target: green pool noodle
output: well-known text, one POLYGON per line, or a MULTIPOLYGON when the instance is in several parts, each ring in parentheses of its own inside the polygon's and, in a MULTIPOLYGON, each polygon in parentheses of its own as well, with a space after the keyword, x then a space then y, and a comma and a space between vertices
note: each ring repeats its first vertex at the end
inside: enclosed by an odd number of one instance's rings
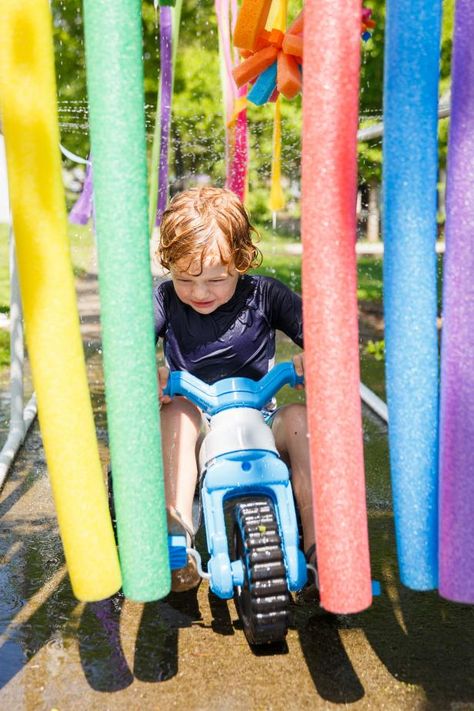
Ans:
POLYGON ((146 149, 144 107, 141 20, 141 2, 136 0, 84 0, 84 17, 87 78, 91 143, 94 165, 94 199, 99 265, 99 282, 107 413, 119 550, 124 594, 134 600, 144 602, 162 598, 170 591, 170 582, 164 485, 163 477, 153 322, 147 203, 146 149))

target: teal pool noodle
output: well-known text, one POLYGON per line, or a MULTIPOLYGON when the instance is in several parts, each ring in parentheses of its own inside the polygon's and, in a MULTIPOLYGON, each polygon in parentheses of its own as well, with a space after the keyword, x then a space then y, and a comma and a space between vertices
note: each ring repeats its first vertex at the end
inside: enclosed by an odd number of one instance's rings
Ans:
POLYGON ((441 0, 387 0, 384 88, 383 189, 384 249, 384 294, 386 365, 390 458, 398 559, 402 584, 416 590, 429 590, 438 586, 438 361, 436 267, 435 245, 437 232, 437 119, 441 15, 441 0), (407 29, 408 17, 417 18, 407 29))
POLYGON ((141 2, 136 0, 84 0, 84 14, 87 78, 91 143, 94 160, 94 203, 98 244, 100 300, 107 413, 120 560, 122 570, 124 595, 134 600, 145 602, 163 598, 170 590, 167 530, 160 433, 152 306, 152 286, 149 253, 141 19, 141 2))

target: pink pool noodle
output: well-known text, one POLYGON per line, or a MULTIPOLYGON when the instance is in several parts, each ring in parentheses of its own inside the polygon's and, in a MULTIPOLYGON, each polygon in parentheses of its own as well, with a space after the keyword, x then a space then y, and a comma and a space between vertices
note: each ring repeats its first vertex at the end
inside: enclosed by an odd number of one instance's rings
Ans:
POLYGON ((473 246, 474 216, 474 49, 472 41, 474 30, 474 7, 469 0, 458 0, 456 7, 454 36, 450 131, 448 149, 446 244, 443 301, 443 319, 441 375, 440 442, 440 493, 439 586, 440 594, 451 600, 466 603, 474 603, 474 330, 474 257, 473 246))
POLYGON ((365 609, 372 601, 364 474, 361 407, 359 393, 359 362, 355 256, 356 218, 356 137, 358 118, 358 101, 361 3, 357 0, 310 0, 305 6, 305 66, 303 92, 302 211, 305 370, 318 566, 322 607, 335 613, 353 613, 365 609), (317 27, 325 27, 324 32, 315 32, 317 27))

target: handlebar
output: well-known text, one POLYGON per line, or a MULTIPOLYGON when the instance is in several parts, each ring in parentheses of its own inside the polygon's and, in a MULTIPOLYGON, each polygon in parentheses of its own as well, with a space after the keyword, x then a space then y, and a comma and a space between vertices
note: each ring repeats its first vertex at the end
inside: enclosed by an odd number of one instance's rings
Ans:
POLYGON ((205 412, 211 415, 232 407, 245 407, 261 409, 268 403, 280 388, 287 384, 294 387, 299 384, 303 384, 304 378, 297 375, 292 362, 286 362, 276 366, 266 374, 258 381, 241 377, 233 377, 224 379, 210 385, 185 371, 171 371, 167 386, 162 393, 171 397, 179 395, 185 396, 205 412))

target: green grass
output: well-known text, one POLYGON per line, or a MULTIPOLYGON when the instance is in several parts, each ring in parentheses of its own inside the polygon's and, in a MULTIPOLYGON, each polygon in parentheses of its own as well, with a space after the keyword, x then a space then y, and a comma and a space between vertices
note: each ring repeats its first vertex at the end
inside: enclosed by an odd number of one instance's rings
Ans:
MULTIPOLYGON (((294 238, 289 236, 272 234, 270 230, 260 227, 261 241, 257 244, 265 257, 261 267, 256 270, 257 273, 272 276, 282 281, 295 291, 301 293, 301 256, 292 254, 287 251, 287 247, 294 242, 294 238)), ((383 300, 383 259, 377 257, 365 256, 357 258, 357 296, 359 300, 381 304, 383 300)), ((442 290, 442 278, 443 256, 438 254, 437 261, 438 314, 441 312, 442 290)))
POLYGON ((360 257, 357 262, 357 274, 358 280, 357 295, 359 300, 381 303, 383 298, 383 277, 382 273, 383 265, 383 260, 379 258, 369 257, 360 257))
MULTIPOLYGON (((257 273, 272 276, 282 281, 295 291, 301 293, 301 256, 292 254, 287 251, 288 246, 294 243, 294 238, 283 235, 276 235, 266 228, 259 228, 261 239, 258 245, 262 252, 264 259, 261 267, 256 270, 257 273)), ((383 293, 382 270, 383 261, 379 258, 369 257, 358 258, 357 265, 358 284, 357 295, 360 300, 382 303, 383 293)))

